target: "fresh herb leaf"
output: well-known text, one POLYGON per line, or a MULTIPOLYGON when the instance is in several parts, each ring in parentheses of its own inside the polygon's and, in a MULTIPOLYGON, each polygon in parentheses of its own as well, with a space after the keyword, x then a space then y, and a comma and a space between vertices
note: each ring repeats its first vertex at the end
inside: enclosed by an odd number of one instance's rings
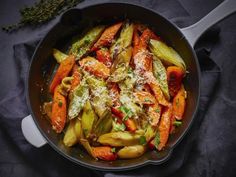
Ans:
POLYGON ((154 146, 157 148, 160 142, 160 135, 158 131, 154 139, 154 146))
POLYGON ((127 120, 129 118, 133 116, 133 112, 131 110, 124 106, 119 107, 119 110, 123 112, 121 113, 125 113, 124 114, 123 120, 127 120))
POLYGON ((160 109, 158 107, 155 111, 155 112, 160 113, 160 109))
POLYGON ((11 25, 3 27, 1 28, 5 31, 10 32, 14 30, 16 30, 24 26, 29 25, 37 25, 42 24, 52 19, 64 11, 76 5, 83 0, 40 0, 40 1, 36 3, 31 7, 25 7, 22 9, 20 9, 21 18, 19 22, 16 24, 11 25))
POLYGON ((147 141, 146 142, 146 137, 145 136, 141 136, 139 140, 139 143, 142 145, 146 145, 147 141))
POLYGON ((174 121, 174 125, 178 127, 182 125, 182 122, 180 121, 176 121, 178 120, 174 121))
POLYGON ((121 124, 113 122, 113 127, 115 131, 123 131, 127 128, 126 127, 122 122, 121 124))
POLYGON ((115 153, 116 152, 116 148, 114 146, 111 150, 112 153, 115 153))
POLYGON ((179 104, 179 97, 176 101, 176 105, 178 108, 179 104))
POLYGON ((60 107, 62 107, 63 104, 61 100, 59 100, 58 105, 60 107))
POLYGON ((144 101, 146 102, 150 102, 151 100, 147 98, 145 98, 144 101))

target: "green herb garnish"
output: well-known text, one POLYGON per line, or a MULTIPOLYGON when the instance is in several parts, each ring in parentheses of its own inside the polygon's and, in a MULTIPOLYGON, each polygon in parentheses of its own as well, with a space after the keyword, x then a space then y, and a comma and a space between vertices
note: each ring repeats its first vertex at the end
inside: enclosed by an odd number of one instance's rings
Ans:
POLYGON ((116 148, 114 146, 111 150, 112 153, 115 153, 116 152, 116 148))
POLYGON ((61 100, 58 102, 58 106, 61 107, 62 107, 63 104, 61 100))
POLYGON ((160 135, 158 131, 154 139, 154 146, 157 148, 160 142, 160 135))
POLYGON ((133 112, 131 110, 124 106, 119 107, 119 110, 123 112, 121 113, 125 113, 124 114, 123 120, 127 120, 129 118, 133 116, 133 112))
POLYGON ((144 101, 146 102, 150 102, 151 100, 147 98, 145 98, 144 101))
POLYGON ((176 121, 178 120, 174 121, 174 123, 173 124, 178 127, 182 125, 182 122, 180 121, 176 121))
POLYGON ((22 9, 20 9, 21 18, 19 22, 15 24, 3 27, 1 28, 4 30, 8 32, 19 29, 20 28, 27 25, 39 25, 44 23, 52 19, 64 11, 76 5, 83 0, 40 0, 40 1, 34 4, 33 6, 29 7, 25 7, 22 9))
POLYGON ((160 113, 160 109, 156 109, 155 112, 160 113))
POLYGON ((147 141, 146 142, 146 137, 145 136, 141 136, 139 140, 139 143, 142 145, 146 145, 147 141))
POLYGON ((126 127, 122 122, 122 124, 116 123, 114 122, 113 124, 115 132, 116 131, 123 131, 127 128, 126 127))

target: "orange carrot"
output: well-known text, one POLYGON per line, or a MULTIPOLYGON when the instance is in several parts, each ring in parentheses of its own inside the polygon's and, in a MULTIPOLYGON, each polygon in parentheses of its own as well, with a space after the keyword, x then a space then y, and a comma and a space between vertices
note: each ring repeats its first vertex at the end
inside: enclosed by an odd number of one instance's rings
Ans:
POLYGON ((151 89, 154 94, 155 97, 159 104, 163 105, 164 106, 168 106, 169 104, 169 103, 166 99, 156 79, 153 75, 152 72, 146 72, 145 75, 147 77, 148 83, 151 89))
POLYGON ((119 30, 123 23, 122 22, 118 22, 120 23, 117 23, 105 29, 105 30, 102 34, 100 38, 98 40, 94 45, 91 50, 92 51, 94 51, 102 47, 104 47, 110 45, 116 34, 119 30))
POLYGON ((109 94, 112 99, 113 107, 119 107, 121 104, 119 100, 120 95, 119 94, 119 88, 117 83, 110 83, 108 84, 109 94))
POLYGON ((157 126, 157 125, 159 122, 161 114, 161 111, 162 107, 156 102, 157 103, 148 106, 148 110, 147 113, 149 117, 150 121, 150 124, 153 126, 157 126))
POLYGON ((165 108, 165 109, 162 114, 160 122, 158 129, 159 129, 160 139, 160 143, 159 143, 157 148, 159 151, 163 149, 165 146, 168 140, 169 136, 169 132, 171 124, 170 124, 172 113, 172 106, 170 103, 169 106, 165 108))
POLYGON ((96 58, 91 57, 87 56, 89 57, 84 58, 80 61, 79 62, 79 63, 85 70, 98 77, 100 77, 106 79, 108 78, 110 74, 110 70, 107 66, 95 59, 96 58))
POLYGON ((92 149, 94 156, 100 159, 108 161, 113 161, 117 159, 117 154, 114 152, 112 152, 112 148, 108 146, 100 146, 98 147, 92 147, 92 149))
POLYGON ((179 90, 181 86, 182 80, 184 76, 185 72, 184 71, 181 67, 173 66, 169 66, 167 69, 167 76, 169 91, 171 96, 174 97, 177 93, 179 90))
POLYGON ((66 114, 67 116, 66 109, 67 111, 66 99, 60 92, 60 86, 57 86, 55 89, 53 99, 52 109, 51 120, 52 127, 57 133, 61 133, 61 132, 64 128, 66 120, 66 114))
POLYGON ((107 67, 111 67, 112 62, 111 59, 109 51, 106 49, 100 49, 96 51, 96 59, 101 62, 105 64, 107 67))
POLYGON ((58 69, 57 70, 55 75, 50 85, 50 88, 49 89, 51 93, 53 93, 55 88, 59 85, 64 77, 68 76, 68 75, 70 72, 75 62, 75 56, 71 55, 69 55, 66 59, 62 61, 58 69))
POLYGON ((141 48, 146 49, 148 45, 150 39, 160 39, 148 28, 146 28, 143 32, 140 38, 139 46, 140 50, 141 48))
POLYGON ((78 69, 78 65, 75 64, 72 70, 72 75, 73 79, 71 85, 71 91, 73 91, 75 87, 76 87, 80 84, 81 76, 81 75, 78 69))
MULTIPOLYGON (((148 44, 150 39, 153 38, 157 38, 157 36, 148 28, 146 28, 141 35, 139 41, 138 39, 134 39, 137 41, 133 42, 137 45, 134 45, 133 53, 132 53, 135 66, 136 70, 147 71, 152 71, 152 55, 150 55, 147 49, 148 44)), ((136 37, 134 38, 138 38, 138 34, 135 34, 136 37)))
POLYGON ((173 134, 175 131, 175 127, 174 123, 176 120, 173 114, 172 115, 170 121, 171 126, 170 127, 170 132, 168 133, 173 134))
POLYGON ((111 110, 114 116, 115 116, 123 121, 127 129, 127 130, 132 132, 136 131, 137 128, 135 123, 134 120, 133 120, 129 118, 127 120, 123 120, 124 116, 123 112, 113 107, 112 106, 111 110))
POLYGON ((185 107, 186 103, 185 98, 185 90, 183 84, 180 89, 176 95, 173 100, 173 115, 175 119, 180 120, 183 118, 183 115, 185 111, 185 107))
POLYGON ((143 91, 137 91, 133 93, 135 94, 134 95, 137 99, 140 104, 151 105, 149 104, 154 104, 156 102, 155 98, 151 93, 143 91))

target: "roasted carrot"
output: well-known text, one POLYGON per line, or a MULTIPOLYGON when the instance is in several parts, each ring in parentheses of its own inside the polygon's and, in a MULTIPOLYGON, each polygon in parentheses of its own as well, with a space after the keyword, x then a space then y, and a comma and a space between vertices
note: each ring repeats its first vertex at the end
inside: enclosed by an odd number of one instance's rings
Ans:
POLYGON ((60 86, 57 86, 55 89, 53 99, 52 109, 51 120, 52 127, 57 133, 61 133, 61 132, 64 128, 66 120, 67 111, 66 99, 60 92, 60 86))
POLYGON ((111 62, 111 57, 109 52, 108 49, 103 48, 96 51, 96 59, 104 64, 108 67, 111 67, 112 61, 111 62))
POLYGON ((167 76, 169 91, 171 96, 174 97, 177 93, 179 90, 181 86, 182 81, 185 74, 184 70, 180 67, 174 66, 169 66, 167 69, 167 76))
POLYGON ((57 70, 55 75, 50 85, 50 88, 49 89, 51 93, 53 93, 55 88, 58 86, 64 77, 68 76, 68 75, 70 72, 75 62, 75 56, 71 55, 69 55, 66 59, 62 61, 58 69, 57 70))
POLYGON ((111 110, 114 116, 115 116, 123 121, 128 131, 134 132, 137 128, 137 127, 135 123, 132 119, 129 118, 125 120, 123 120, 124 116, 123 112, 116 108, 112 107, 111 110))
POLYGON ((133 92, 135 93, 133 94, 138 101, 138 103, 145 105, 155 104, 154 103, 156 102, 155 98, 151 93, 144 91, 135 91, 137 92, 133 92))
POLYGON ((175 127, 174 123, 176 120, 173 114, 172 115, 170 120, 170 124, 171 124, 169 133, 172 134, 175 132, 175 127))
POLYGON ((113 107, 119 107, 121 104, 119 100, 120 95, 119 94, 119 88, 117 83, 110 83, 108 84, 109 94, 112 100, 113 107))
POLYGON ((152 72, 147 72, 146 71, 145 76, 147 79, 147 81, 152 91, 153 92, 155 97, 159 104, 163 105, 164 106, 168 106, 169 104, 169 103, 166 99, 157 81, 155 77, 154 77, 152 72))
POLYGON ((100 159, 107 161, 113 161, 117 159, 117 153, 113 152, 116 150, 114 149, 109 146, 100 146, 98 147, 92 147, 92 149, 94 156, 100 159))
POLYGON ((159 122, 161 114, 162 107, 157 102, 153 104, 148 106, 148 110, 147 113, 149 117, 150 121, 150 124, 153 126, 157 126, 159 122))
MULTIPOLYGON (((132 53, 135 66, 136 70, 143 71, 152 71, 152 56, 147 49, 148 44, 150 39, 153 38, 159 38, 148 28, 146 28, 143 32, 139 39, 134 39, 137 41, 133 42, 137 45, 134 45, 133 53, 132 53)), ((138 38, 138 34, 134 34, 136 35, 136 38, 138 38)))
POLYGON ((160 122, 158 129, 159 129, 160 138, 160 142, 157 148, 159 151, 163 149, 165 146, 168 140, 169 136, 169 132, 171 124, 170 121, 171 123, 172 110, 172 106, 170 103, 169 106, 166 107, 162 114, 160 122))
POLYGON ((118 22, 120 23, 117 23, 105 29, 105 30, 102 34, 100 38, 98 40, 94 45, 91 50, 92 51, 94 51, 102 47, 104 47, 110 45, 116 34, 119 30, 123 23, 122 22, 118 22))
POLYGON ((79 63, 83 69, 84 68, 87 71, 94 75, 98 77, 104 78, 104 79, 108 78, 110 74, 110 70, 107 66, 95 59, 96 58, 91 57, 87 56, 89 57, 84 58, 80 61, 79 62, 79 63))
POLYGON ((185 99, 186 95, 186 92, 183 85, 182 85, 180 89, 176 95, 173 100, 173 115, 175 119, 180 120, 183 118, 183 115, 185 111, 185 107, 186 103, 185 99))
POLYGON ((78 69, 78 65, 75 64, 73 67, 72 71, 72 75, 73 79, 71 85, 71 91, 73 91, 75 87, 79 85, 80 83, 81 78, 81 74, 78 69))
POLYGON ((144 48, 146 49, 148 45, 150 39, 154 39, 158 40, 160 38, 158 37, 153 33, 155 32, 153 32, 148 28, 146 28, 143 32, 140 38, 139 47, 140 48, 144 48))

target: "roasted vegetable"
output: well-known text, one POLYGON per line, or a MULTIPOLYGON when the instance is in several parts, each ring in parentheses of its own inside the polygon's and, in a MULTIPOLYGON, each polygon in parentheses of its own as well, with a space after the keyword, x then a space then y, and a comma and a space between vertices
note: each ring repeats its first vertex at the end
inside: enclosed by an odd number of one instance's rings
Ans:
POLYGON ((183 78, 185 74, 182 68, 174 66, 169 66, 167 69, 167 71, 168 85, 170 94, 173 98, 175 96, 181 87, 181 85, 183 78))
POLYGON ((131 45, 133 33, 134 28, 133 24, 131 24, 128 22, 126 22, 123 27, 119 37, 111 47, 110 50, 111 55, 113 59, 114 60, 118 55, 119 54, 125 49, 131 45))
POLYGON ((59 50, 54 48, 53 51, 53 55, 57 62, 60 63, 68 57, 69 56, 59 50))
POLYGON ((157 130, 155 127, 153 127, 149 124, 146 129, 144 136, 146 137, 146 141, 148 142, 152 139, 153 139, 156 134, 157 130))
POLYGON ((153 126, 157 126, 158 122, 159 124, 160 115, 161 117, 161 112, 162 108, 161 105, 160 105, 156 102, 153 104, 148 106, 148 110, 147 113, 149 117, 149 123, 153 126))
POLYGON ((94 153, 92 148, 89 143, 87 139, 82 139, 84 138, 80 139, 80 142, 86 150, 93 158, 97 160, 97 158, 94 153))
POLYGON ((162 116, 161 117, 160 123, 158 128, 160 136, 160 143, 159 143, 157 148, 159 151, 163 149, 165 146, 168 140, 169 136, 170 124, 172 113, 172 105, 169 105, 163 112, 162 116))
POLYGON ((84 55, 90 51, 90 49, 94 43, 95 43, 102 33, 105 27, 106 26, 96 26, 90 30, 81 38, 75 42, 73 43, 71 48, 70 53, 76 56, 76 60, 80 60, 84 55))
POLYGON ((79 85, 82 77, 80 69, 78 66, 78 65, 75 64, 73 67, 72 71, 72 75, 73 79, 71 83, 71 90, 70 88, 71 94, 75 88, 79 85))
POLYGON ((169 47, 163 42, 159 40, 156 40, 152 39, 151 38, 149 47, 152 53, 166 64, 170 65, 174 65, 180 67, 185 71, 186 70, 186 66, 182 58, 181 57, 173 48, 169 47))
POLYGON ((101 135, 98 139, 98 142, 104 145, 108 145, 116 147, 125 146, 129 146, 139 144, 139 139, 140 141, 141 134, 132 133, 125 131, 123 132, 113 132, 101 135))
POLYGON ((128 114, 130 114, 127 110, 123 110, 123 112, 121 111, 122 109, 120 110, 113 107, 112 106, 111 110, 114 116, 120 119, 120 121, 124 122, 125 125, 128 131, 133 132, 137 129, 137 128, 134 121, 128 116, 133 116, 132 115, 132 112, 131 115, 128 114))
POLYGON ((71 88, 73 77, 64 77, 66 78, 62 79, 60 87, 60 91, 62 95, 67 96, 68 92, 72 89, 71 88))
POLYGON ((144 91, 137 91, 133 93, 135 94, 134 95, 137 101, 137 103, 139 103, 141 105, 147 105, 154 104, 156 101, 154 96, 152 95, 151 94, 151 93, 144 91))
POLYGON ((186 100, 185 102, 186 96, 186 92, 183 85, 182 84, 181 88, 176 95, 173 100, 173 115, 175 119, 180 120, 183 118, 183 115, 185 111, 186 100))
POLYGON ((93 154, 98 158, 106 161, 113 161, 117 159, 117 154, 115 152, 111 152, 114 150, 111 147, 107 146, 101 146, 99 147, 92 147, 93 154))
POLYGON ((119 82, 123 80, 124 80, 127 75, 128 70, 128 66, 132 55, 132 47, 129 47, 120 52, 115 59, 111 68, 111 75, 109 79, 112 82, 119 82))
POLYGON ((70 121, 65 133, 63 140, 63 143, 67 146, 69 147, 74 145, 79 142, 80 138, 84 137, 82 135, 81 123, 79 119, 74 119, 70 121))
POLYGON ((136 158, 144 154, 145 150, 145 147, 142 145, 135 145, 131 146, 127 146, 119 150, 118 153, 117 152, 119 158, 124 159, 136 158))
POLYGON ((66 120, 67 112, 67 106, 66 99, 60 92, 60 86, 57 86, 54 93, 53 100, 52 108, 51 121, 52 127, 56 132, 57 133, 61 133, 64 128, 66 120))
POLYGON ((95 59, 96 58, 91 57, 87 56, 89 57, 84 58, 79 62, 82 68, 89 72, 90 73, 98 77, 104 78, 104 79, 108 78, 110 74, 110 70, 107 66, 95 59))
POLYGON ((94 51, 102 47, 105 47, 111 44, 116 34, 119 30, 122 25, 122 22, 118 22, 120 23, 117 23, 105 29, 105 30, 102 34, 100 38, 98 40, 94 45, 91 50, 94 51))
POLYGON ((147 81, 151 89, 155 96, 155 97, 159 104, 164 105, 162 106, 167 106, 169 104, 164 95, 160 87, 158 82, 151 72, 146 72, 145 76, 147 79, 147 81))
POLYGON ((68 110, 68 113, 69 119, 72 119, 78 116, 83 107, 85 103, 89 97, 89 92, 88 87, 84 80, 83 80, 80 85, 77 86, 74 90, 71 95, 70 102, 68 110))
POLYGON ((112 115, 110 110, 106 110, 103 114, 98 120, 94 127, 94 128, 93 132, 96 137, 97 137, 106 133, 110 132, 110 131, 112 128, 112 115))
POLYGON ((72 68, 75 62, 75 57, 72 55, 68 56, 65 60, 64 59, 61 63, 54 76, 49 89, 51 93, 53 93, 55 88, 59 85, 64 77, 68 76, 68 75, 72 68))
POLYGON ((93 76, 89 75, 86 75, 85 77, 86 81, 88 84, 91 91, 92 97, 92 104, 95 110, 95 111, 100 118, 102 117, 107 110, 109 110, 108 107, 112 105, 112 101, 110 97, 109 98, 108 90, 106 86, 106 83, 102 80, 98 79, 93 76))
POLYGON ((110 83, 109 85, 108 83, 109 95, 111 97, 112 101, 113 107, 116 107, 121 105, 119 99, 120 95, 119 94, 119 89, 118 84, 114 83, 110 83))
POLYGON ((86 138, 88 138, 92 130, 93 126, 93 124, 97 121, 97 117, 91 105, 89 100, 87 100, 83 108, 83 112, 81 120, 82 129, 84 134, 86 138))
POLYGON ((167 75, 166 70, 163 64, 162 63, 158 58, 154 57, 153 64, 153 74, 158 81, 160 87, 167 100, 170 100, 170 98, 168 86, 167 75))
POLYGON ((109 49, 103 48, 96 51, 96 59, 104 64, 109 68, 111 67, 112 62, 109 51, 107 50, 109 49))

